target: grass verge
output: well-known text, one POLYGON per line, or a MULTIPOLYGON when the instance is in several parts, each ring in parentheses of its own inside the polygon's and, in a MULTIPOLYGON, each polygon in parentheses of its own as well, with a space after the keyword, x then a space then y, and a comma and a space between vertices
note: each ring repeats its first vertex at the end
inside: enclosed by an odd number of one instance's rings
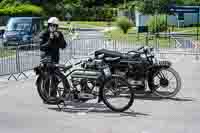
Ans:
POLYGON ((187 34, 186 38, 190 38, 194 40, 198 40, 196 39, 200 40, 200 26, 199 28, 198 39, 197 36, 197 27, 181 27, 179 28, 175 27, 174 29, 170 27, 170 31, 175 32, 178 34, 180 33, 181 34, 187 34))
MULTIPOLYGON (((148 34, 144 33, 137 34, 137 32, 135 28, 131 28, 127 34, 123 34, 123 32, 119 29, 114 30, 106 32, 104 34, 105 37, 110 39, 115 40, 124 41, 130 43, 130 45, 147 45, 147 35, 148 34)), ((170 47, 169 46, 170 43, 169 38, 160 37, 158 38, 159 42, 159 46, 162 48, 170 47)), ((148 45, 153 46, 155 46, 156 42, 156 40, 152 37, 148 36, 148 45)))
MULTIPOLYGON (((102 21, 71 21, 70 23, 77 28, 93 28, 104 27, 108 27, 108 22, 102 21)), ((67 21, 62 21, 61 24, 62 25, 67 26, 71 25, 66 22, 67 21)), ((111 22, 110 24, 111 26, 115 26, 115 22, 111 22)))
POLYGON ((17 53, 15 52, 17 51, 8 49, 0 48, 0 58, 4 58, 8 57, 13 56, 17 53))

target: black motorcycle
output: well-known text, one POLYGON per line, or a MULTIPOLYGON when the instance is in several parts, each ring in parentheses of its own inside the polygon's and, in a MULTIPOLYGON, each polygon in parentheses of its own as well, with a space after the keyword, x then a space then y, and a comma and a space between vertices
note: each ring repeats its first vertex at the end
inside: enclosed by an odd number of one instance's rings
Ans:
POLYGON ((34 69, 38 77, 36 83, 37 88, 39 95, 43 101, 47 104, 59 105, 59 104, 63 103, 66 105, 70 102, 86 102, 86 101, 98 98, 98 102, 104 101, 105 105, 114 111, 121 112, 126 110, 131 107, 134 101, 134 88, 129 85, 126 80, 118 75, 111 73, 108 63, 118 62, 120 58, 104 58, 100 55, 98 59, 93 59, 91 58, 85 61, 80 61, 74 65, 82 64, 81 67, 73 69, 73 65, 65 66, 53 64, 49 61, 42 62, 39 66, 34 69))
POLYGON ((130 51, 127 53, 120 53, 120 52, 103 49, 95 51, 95 57, 101 54, 104 54, 104 57, 119 57, 120 61, 116 63, 112 63, 110 64, 112 67, 111 72, 117 74, 118 74, 126 78, 130 85, 134 85, 137 84, 141 86, 141 87, 137 89, 136 93, 140 94, 144 94, 148 93, 153 94, 160 97, 167 98, 174 97, 180 91, 181 87, 181 79, 178 73, 171 67, 172 63, 168 61, 158 61, 154 53, 154 49, 149 47, 140 47, 139 49, 130 51))

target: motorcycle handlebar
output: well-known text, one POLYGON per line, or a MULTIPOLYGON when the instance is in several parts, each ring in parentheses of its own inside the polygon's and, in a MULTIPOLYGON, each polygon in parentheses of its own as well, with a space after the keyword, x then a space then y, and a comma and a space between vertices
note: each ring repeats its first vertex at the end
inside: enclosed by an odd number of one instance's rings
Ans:
POLYGON ((138 52, 143 49, 144 49, 144 46, 139 47, 137 50, 128 51, 128 54, 132 52, 135 53, 139 54, 143 54, 144 52, 145 51, 141 52, 138 52))
POLYGON ((141 47, 137 49, 138 51, 145 48, 143 47, 145 46, 141 46, 141 47))
POLYGON ((141 52, 134 50, 130 51, 129 50, 128 54, 133 52, 134 53, 139 54, 143 54, 145 52, 141 52))
POLYGON ((81 61, 78 62, 74 64, 75 66, 81 64, 83 62, 81 61))

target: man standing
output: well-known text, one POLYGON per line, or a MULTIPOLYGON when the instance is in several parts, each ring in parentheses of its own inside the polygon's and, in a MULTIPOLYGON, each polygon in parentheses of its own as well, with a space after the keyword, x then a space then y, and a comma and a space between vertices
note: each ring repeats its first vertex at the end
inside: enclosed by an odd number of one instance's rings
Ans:
MULTIPOLYGON (((66 48, 66 42, 65 42, 63 34, 59 31, 58 30, 58 26, 59 22, 58 18, 54 17, 51 17, 48 21, 48 26, 47 30, 42 31, 40 35, 40 45, 41 55, 41 59, 49 58, 48 62, 54 64, 59 64, 60 55, 59 51, 60 47, 62 49, 66 48)), ((51 79, 55 81, 51 81, 54 83, 52 87, 53 87, 50 93, 49 100, 55 100, 55 99, 57 95, 57 91, 58 79, 55 78, 51 79)), ((50 88, 49 84, 50 82, 48 81, 45 86, 46 92, 48 92, 50 91, 49 86, 50 88)))
POLYGON ((40 37, 40 49, 42 52, 41 58, 50 57, 52 63, 58 64, 59 63, 60 55, 59 51, 60 47, 62 49, 66 48, 66 42, 65 42, 63 34, 59 31, 58 30, 59 22, 58 18, 54 17, 51 17, 48 21, 48 27, 46 31, 41 32, 40 37))

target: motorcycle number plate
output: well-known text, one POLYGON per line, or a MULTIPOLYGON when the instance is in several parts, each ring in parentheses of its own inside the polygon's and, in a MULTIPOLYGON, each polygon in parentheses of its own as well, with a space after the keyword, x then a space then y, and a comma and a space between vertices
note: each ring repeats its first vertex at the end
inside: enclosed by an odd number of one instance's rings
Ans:
POLYGON ((110 69, 108 68, 106 68, 102 71, 104 71, 104 73, 107 77, 111 75, 110 69))

